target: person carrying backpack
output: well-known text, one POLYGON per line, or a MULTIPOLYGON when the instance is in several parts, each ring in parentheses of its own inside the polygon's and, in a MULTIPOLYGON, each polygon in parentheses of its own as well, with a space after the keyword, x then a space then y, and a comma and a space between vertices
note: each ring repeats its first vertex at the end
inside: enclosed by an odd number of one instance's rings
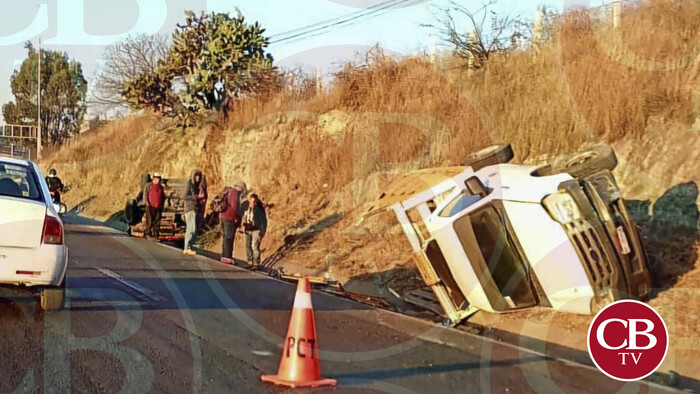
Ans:
POLYGON ((262 202, 259 198, 257 194, 251 194, 247 201, 242 204, 243 220, 242 225, 248 263, 253 266, 259 266, 261 261, 260 256, 260 244, 267 230, 267 216, 262 202))
POLYGON ((45 178, 48 187, 52 198, 53 202, 60 205, 61 199, 61 195, 63 192, 64 186, 61 180, 57 175, 57 171, 54 169, 50 169, 49 176, 45 178))
MULTIPOLYGON (((223 237, 222 248, 221 262, 227 264, 233 265, 234 246, 235 236, 241 223, 240 206, 240 199, 247 189, 245 182, 240 181, 235 184, 233 188, 226 188, 224 192, 225 209, 219 210, 219 218, 222 228, 223 237)), ((220 205, 218 200, 216 205, 220 205)))

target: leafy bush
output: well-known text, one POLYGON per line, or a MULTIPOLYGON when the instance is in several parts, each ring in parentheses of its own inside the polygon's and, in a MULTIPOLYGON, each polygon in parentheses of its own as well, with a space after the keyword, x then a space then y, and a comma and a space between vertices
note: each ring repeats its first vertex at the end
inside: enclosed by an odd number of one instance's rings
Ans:
POLYGON ((185 25, 179 25, 172 37, 173 42, 166 56, 155 69, 146 71, 127 82, 123 94, 133 109, 149 108, 170 116, 186 117, 204 110, 221 110, 228 107, 231 100, 235 100, 266 86, 262 83, 270 72, 274 72, 272 56, 264 51, 270 42, 263 34, 265 30, 257 23, 248 24, 240 12, 234 17, 221 13, 202 14, 198 16, 188 10, 185 25))

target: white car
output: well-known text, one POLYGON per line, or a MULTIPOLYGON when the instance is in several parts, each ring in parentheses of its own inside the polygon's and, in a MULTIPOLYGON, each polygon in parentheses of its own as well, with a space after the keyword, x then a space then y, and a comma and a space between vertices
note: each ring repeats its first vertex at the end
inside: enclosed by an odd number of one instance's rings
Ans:
POLYGON ((45 310, 57 310, 63 307, 65 296, 65 281, 68 258, 68 249, 65 244, 64 227, 51 198, 48 187, 39 167, 33 162, 0 157, 0 284, 28 288, 39 294, 41 307, 45 310))
POLYGON ((648 296, 652 284, 642 240, 625 207, 623 199, 611 171, 617 163, 616 155, 605 145, 595 145, 578 153, 557 158, 547 167, 505 164, 514 156, 509 145, 499 145, 474 154, 463 163, 466 167, 437 168, 418 171, 389 185, 369 210, 368 215, 388 208, 395 213, 414 250, 414 260, 427 285, 431 287, 451 323, 457 323, 477 310, 498 313, 540 305, 572 313, 591 314, 613 301, 624 298, 642 299, 648 296))

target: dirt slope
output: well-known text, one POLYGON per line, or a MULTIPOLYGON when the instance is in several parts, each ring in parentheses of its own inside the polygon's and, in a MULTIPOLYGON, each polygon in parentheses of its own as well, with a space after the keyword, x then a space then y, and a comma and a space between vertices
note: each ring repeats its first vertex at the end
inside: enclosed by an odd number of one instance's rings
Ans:
MULTIPOLYGON (((211 117, 202 127, 182 130, 168 120, 142 113, 74 139, 69 145, 48 154, 43 166, 57 168, 70 189, 64 196, 70 208, 77 208, 82 215, 118 222, 127 197, 136 194, 141 173, 163 172, 167 177, 184 177, 196 166, 208 175, 212 193, 243 178, 267 203, 271 226, 262 251, 269 264, 284 264, 292 271, 327 272, 360 290, 378 294, 390 287, 401 292, 421 285, 412 264, 408 244, 391 214, 379 215, 361 227, 355 226, 358 209, 375 197, 395 174, 418 168, 458 165, 467 153, 495 142, 512 141, 517 162, 534 162, 573 149, 588 141, 606 141, 616 150, 621 163, 614 172, 633 213, 641 223, 659 289, 650 303, 662 313, 673 334, 679 360, 700 348, 691 332, 699 316, 700 269, 698 263, 698 183, 700 176, 700 132, 691 89, 680 88, 700 84, 698 62, 665 63, 691 52, 700 40, 700 9, 695 1, 656 1, 625 4, 619 34, 589 18, 582 10, 569 15, 551 27, 551 42, 493 58, 483 69, 467 73, 461 61, 445 57, 435 64, 416 57, 396 63, 378 55, 368 66, 348 66, 329 89, 318 93, 313 87, 295 86, 264 98, 238 103, 226 119, 211 117), (676 313, 676 305, 685 305, 682 313, 676 313), (620 47, 620 34, 627 49, 620 47), (628 57, 630 49, 639 56, 628 57)), ((590 318, 538 310, 482 319, 486 325, 503 325, 517 331, 524 321, 554 325, 564 339, 586 327, 590 318)))

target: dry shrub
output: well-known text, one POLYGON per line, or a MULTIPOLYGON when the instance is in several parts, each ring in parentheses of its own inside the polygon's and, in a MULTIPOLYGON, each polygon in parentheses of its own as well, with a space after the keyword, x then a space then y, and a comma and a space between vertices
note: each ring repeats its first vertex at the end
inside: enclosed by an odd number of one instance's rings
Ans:
POLYGON ((142 116, 134 116, 124 119, 113 121, 95 130, 86 132, 77 137, 71 139, 61 147, 44 153, 44 161, 56 164, 81 162, 87 160, 102 157, 110 153, 115 152, 132 144, 136 140, 147 133, 158 121, 158 117, 154 115, 144 115, 142 116))
MULTIPOLYGON (((349 121, 341 134, 329 138, 315 121, 283 121, 266 131, 252 164, 250 184, 273 208, 269 211, 280 233, 310 227, 336 211, 338 197, 357 177, 401 167, 402 163, 418 163, 424 167, 459 164, 467 153, 495 142, 512 142, 517 161, 574 150, 584 142, 601 139, 608 142, 643 137, 653 116, 689 127, 693 121, 691 86, 700 85, 698 61, 652 70, 643 59, 663 62, 681 57, 700 44, 700 7, 696 1, 653 0, 625 4, 619 34, 584 10, 570 12, 551 27, 551 41, 536 48, 531 47, 493 56, 483 68, 469 72, 463 59, 444 57, 434 65, 422 58, 407 58, 397 61, 378 55, 365 65, 347 65, 328 88, 318 92, 310 78, 267 94, 234 102, 226 117, 220 117, 208 136, 197 165, 208 174, 211 186, 223 186, 222 156, 230 136, 248 129, 254 122, 269 115, 289 111, 304 111, 317 114, 340 113, 349 121), (638 58, 629 58, 616 42, 623 42, 638 58), (372 146, 371 131, 378 133, 377 146, 372 146), (375 152, 358 149, 359 145, 375 152), (425 160, 426 152, 434 155, 425 160)), ((145 116, 110 123, 101 129, 81 136, 48 158, 55 162, 79 160, 103 155, 139 137, 156 123, 155 117, 145 116)), ((320 250, 345 248, 341 228, 352 223, 348 216, 315 238, 312 244, 320 250)), ((394 261, 375 233, 371 245, 376 261, 394 261)), ((359 261, 366 258, 359 249, 343 252, 359 261)), ((344 207, 354 209, 346 194, 340 195, 344 207)), ((396 257, 407 264, 407 256, 396 257)))

